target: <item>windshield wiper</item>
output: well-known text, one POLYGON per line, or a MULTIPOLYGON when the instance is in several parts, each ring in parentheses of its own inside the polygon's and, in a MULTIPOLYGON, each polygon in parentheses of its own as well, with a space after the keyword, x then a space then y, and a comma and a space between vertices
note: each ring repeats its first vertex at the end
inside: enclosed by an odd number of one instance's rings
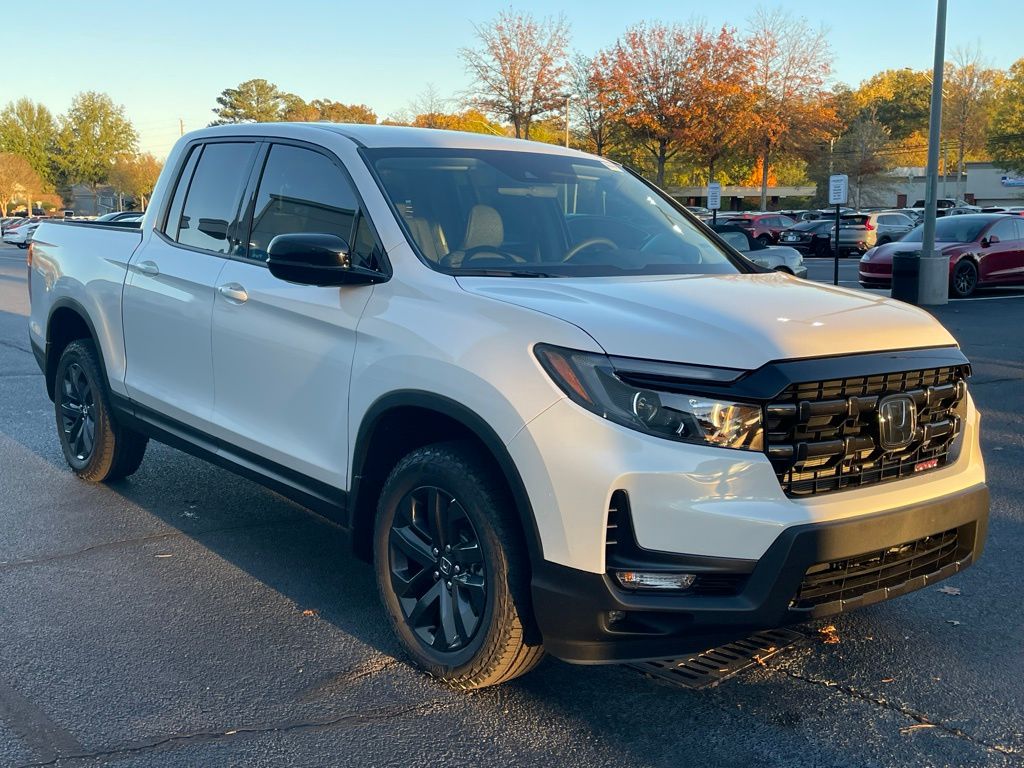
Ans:
POLYGON ((454 273, 456 277, 465 276, 486 276, 507 277, 530 278, 551 278, 564 277, 564 275, 555 274, 546 272, 529 270, 514 270, 483 268, 476 269, 460 269, 454 273))

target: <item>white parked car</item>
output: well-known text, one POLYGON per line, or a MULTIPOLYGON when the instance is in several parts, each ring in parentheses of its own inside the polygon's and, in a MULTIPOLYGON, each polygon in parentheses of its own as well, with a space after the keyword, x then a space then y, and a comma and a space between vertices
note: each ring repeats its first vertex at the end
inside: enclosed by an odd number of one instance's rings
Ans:
POLYGON ((6 228, 3 235, 3 241, 10 244, 16 245, 20 248, 25 249, 31 240, 41 220, 37 218, 27 219, 22 223, 16 226, 6 228))
MULTIPOLYGON (((384 609, 411 659, 459 689, 500 683, 532 669, 546 651, 571 662, 608 663, 677 656, 766 629, 875 603, 950 577, 980 556, 989 507, 976 410, 966 387, 971 367, 951 335, 927 313, 898 302, 761 270, 713 237, 666 194, 612 161, 550 145, 454 131, 320 124, 223 125, 183 136, 169 157, 140 230, 83 222, 42 223, 29 255, 30 338, 54 407, 57 436, 71 470, 87 481, 111 481, 134 473, 151 438, 164 441, 256 480, 333 519, 349 531, 357 554, 373 562, 384 609)), ((868 619, 897 621, 892 611, 868 619)))

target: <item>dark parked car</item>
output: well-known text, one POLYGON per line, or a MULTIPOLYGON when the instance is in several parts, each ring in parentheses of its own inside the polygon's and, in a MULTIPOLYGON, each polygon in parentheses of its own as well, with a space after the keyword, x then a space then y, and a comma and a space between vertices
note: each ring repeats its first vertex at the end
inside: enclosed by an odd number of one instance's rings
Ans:
MULTIPOLYGON (((950 257, 950 296, 961 298, 971 295, 977 286, 1024 284, 1024 219, 1003 214, 966 214, 961 216, 944 217, 936 221, 936 247, 950 257)), ((859 280, 863 287, 890 287, 892 279, 892 258, 895 253, 920 252, 923 226, 918 226, 899 242, 894 242, 871 249, 862 257, 859 267, 859 280)))
POLYGON ((793 219, 778 213, 755 213, 753 214, 742 214, 734 216, 729 219, 730 224, 742 227, 750 233, 752 237, 764 245, 768 245, 777 242, 779 236, 782 231, 791 227, 797 222, 793 219))
POLYGON ((815 256, 830 256, 832 251, 831 242, 834 221, 825 219, 801 221, 783 232, 779 238, 779 244, 795 248, 807 254, 815 256))

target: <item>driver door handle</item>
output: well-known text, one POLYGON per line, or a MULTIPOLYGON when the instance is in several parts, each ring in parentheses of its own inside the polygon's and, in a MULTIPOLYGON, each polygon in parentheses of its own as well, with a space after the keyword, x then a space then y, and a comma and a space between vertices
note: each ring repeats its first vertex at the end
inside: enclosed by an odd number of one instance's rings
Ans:
POLYGON ((155 276, 161 274, 158 266, 154 261, 148 260, 144 260, 135 265, 135 268, 138 273, 150 276, 155 276))
POLYGON ((218 287, 218 292, 228 300, 233 303, 240 304, 245 303, 248 299, 248 295, 244 287, 237 283, 232 282, 224 284, 218 287))

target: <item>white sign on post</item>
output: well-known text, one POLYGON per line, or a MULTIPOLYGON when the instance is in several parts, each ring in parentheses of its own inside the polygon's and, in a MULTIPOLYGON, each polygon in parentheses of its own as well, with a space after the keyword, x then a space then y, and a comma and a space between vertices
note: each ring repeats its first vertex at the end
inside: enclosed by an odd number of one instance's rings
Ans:
POLYGON ((712 182, 708 185, 707 198, 707 208, 711 210, 718 210, 721 206, 721 184, 718 182, 712 182))
POLYGON ((848 199, 848 176, 845 174, 838 174, 829 176, 829 205, 843 205, 847 203, 848 199))

